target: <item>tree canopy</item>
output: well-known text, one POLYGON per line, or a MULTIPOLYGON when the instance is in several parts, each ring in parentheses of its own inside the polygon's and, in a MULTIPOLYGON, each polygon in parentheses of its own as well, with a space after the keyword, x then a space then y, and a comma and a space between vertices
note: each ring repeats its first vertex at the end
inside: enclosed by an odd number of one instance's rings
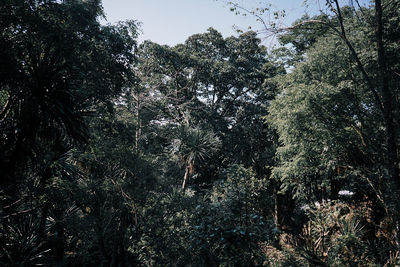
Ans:
MULTIPOLYGON (((168 47, 149 41, 138 43, 138 21, 128 21, 104 25, 99 22, 104 15, 100 0, 4 0, 0 5, 0 265, 9 266, 374 266, 397 266, 400 262, 399 98, 400 0, 374 0, 367 6, 355 0, 343 7, 338 0, 326 1, 324 10, 314 16, 304 15, 287 28, 270 27, 265 23, 266 30, 278 33, 279 46, 270 48, 263 45, 261 34, 251 31, 224 38, 216 28, 192 35, 183 43, 168 47)), ((269 11, 263 5, 253 10, 232 2, 233 11, 247 12, 261 20, 269 11)))

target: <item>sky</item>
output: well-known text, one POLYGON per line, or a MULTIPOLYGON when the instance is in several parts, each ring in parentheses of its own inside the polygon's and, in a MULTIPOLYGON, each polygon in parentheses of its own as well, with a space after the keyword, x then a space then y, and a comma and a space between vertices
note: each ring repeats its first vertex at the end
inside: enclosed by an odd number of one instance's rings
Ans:
MULTIPOLYGON (((261 23, 256 21, 256 17, 236 15, 230 9, 225 0, 103 0, 103 5, 106 16, 109 23, 114 23, 123 20, 132 19, 142 22, 142 29, 143 33, 139 37, 139 41, 148 40, 161 44, 174 45, 182 43, 190 36, 194 34, 206 32, 209 27, 213 27, 220 32, 226 37, 237 34, 233 26, 246 31, 250 25, 254 30, 262 29, 261 23)), ((293 21, 301 16, 307 8, 302 4, 304 0, 269 0, 272 6, 271 10, 285 10, 286 16, 280 23, 284 25, 289 26, 293 21)), ((239 3, 244 6, 248 7, 260 5, 261 0, 240 0, 239 3)), ((265 42, 269 42, 272 46, 273 40, 265 38, 265 42)), ((264 35, 259 37, 263 39, 264 35)))

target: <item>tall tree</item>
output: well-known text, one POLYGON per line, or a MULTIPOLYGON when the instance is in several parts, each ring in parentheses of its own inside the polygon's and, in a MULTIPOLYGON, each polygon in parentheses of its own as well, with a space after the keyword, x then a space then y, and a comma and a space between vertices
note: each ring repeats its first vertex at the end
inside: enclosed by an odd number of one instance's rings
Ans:
MULTIPOLYGON (((374 203, 375 207, 374 219, 377 224, 389 217, 391 233, 384 242, 390 245, 392 250, 398 249, 397 235, 398 207, 396 172, 396 158, 398 146, 392 141, 399 139, 393 128, 396 111, 393 96, 388 103, 386 93, 399 94, 396 86, 383 88, 384 83, 395 84, 398 79, 388 71, 382 77, 382 67, 393 69, 397 64, 389 66, 381 62, 383 50, 381 42, 390 48, 391 40, 378 30, 378 24, 367 19, 368 16, 384 19, 386 15, 378 14, 380 3, 376 3, 372 9, 362 8, 355 10, 349 7, 342 8, 337 1, 326 2, 335 15, 330 19, 333 23, 310 19, 295 27, 318 23, 329 26, 330 31, 321 36, 306 52, 306 59, 303 63, 297 64, 295 69, 281 84, 283 89, 270 106, 270 121, 277 129, 281 143, 278 152, 281 162, 274 170, 274 175, 283 180, 283 190, 288 190, 296 196, 311 203, 317 199, 337 199, 340 188, 345 188, 362 195, 374 203), (376 49, 371 52, 371 43, 376 43, 376 49)), ((393 5, 397 1, 387 1, 388 6, 393 5)), ((388 11, 386 19, 393 15, 388 11)), ((387 25, 387 31, 392 27, 387 25)), ((380 231, 375 227, 374 232, 380 231)))
MULTIPOLYGON (((2 261, 6 264, 33 264, 32 260, 39 261, 41 257, 24 258, 20 255, 31 255, 15 242, 19 242, 12 234, 13 227, 18 227, 17 222, 29 217, 37 218, 25 234, 35 238, 26 249, 34 251, 41 247, 45 251, 51 242, 47 238, 47 218, 52 214, 61 222, 63 209, 68 207, 56 203, 65 197, 52 194, 52 189, 57 178, 74 179, 78 176, 70 157, 72 148, 87 142, 89 133, 86 120, 87 115, 94 114, 98 103, 110 103, 128 86, 133 75, 130 66, 134 60, 133 52, 135 47, 136 25, 132 22, 111 26, 101 26, 97 18, 103 15, 100 1, 30 1, 3 1, 0 5, 1 18, 0 55, 1 66, 0 73, 1 110, 0 119, 1 142, 0 147, 1 189, 2 225, 2 261)), ((61 223, 57 223, 55 234, 54 258, 55 262, 62 262, 64 253, 64 229, 61 223)))

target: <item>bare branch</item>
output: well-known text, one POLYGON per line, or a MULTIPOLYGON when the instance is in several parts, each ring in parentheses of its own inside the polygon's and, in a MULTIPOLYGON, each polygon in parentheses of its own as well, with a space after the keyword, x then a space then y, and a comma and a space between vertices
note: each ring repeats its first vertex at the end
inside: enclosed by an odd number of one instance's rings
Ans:
POLYGON ((265 21, 262 17, 254 12, 253 12, 250 10, 241 6, 240 6, 236 3, 232 3, 232 4, 234 7, 242 10, 249 14, 251 14, 257 18, 263 25, 266 30, 268 29, 267 23, 265 21))

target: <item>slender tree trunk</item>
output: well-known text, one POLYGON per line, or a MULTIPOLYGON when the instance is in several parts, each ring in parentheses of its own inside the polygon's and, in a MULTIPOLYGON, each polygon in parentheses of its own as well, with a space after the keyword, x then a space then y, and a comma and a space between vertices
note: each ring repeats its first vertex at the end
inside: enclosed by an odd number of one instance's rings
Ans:
POLYGON ((276 187, 274 190, 274 215, 273 215, 275 227, 279 229, 279 226, 280 228, 278 217, 279 219, 279 214, 278 197, 278 190, 276 187))
POLYGON ((187 182, 189 176, 189 172, 190 168, 188 164, 186 167, 186 168, 183 181, 182 187, 182 191, 185 191, 187 182))
POLYGON ((141 122, 140 113, 141 103, 140 94, 138 94, 136 101, 136 111, 137 125, 136 129, 135 144, 136 147, 135 148, 136 152, 138 152, 139 146, 139 140, 141 136, 142 120, 141 122))

